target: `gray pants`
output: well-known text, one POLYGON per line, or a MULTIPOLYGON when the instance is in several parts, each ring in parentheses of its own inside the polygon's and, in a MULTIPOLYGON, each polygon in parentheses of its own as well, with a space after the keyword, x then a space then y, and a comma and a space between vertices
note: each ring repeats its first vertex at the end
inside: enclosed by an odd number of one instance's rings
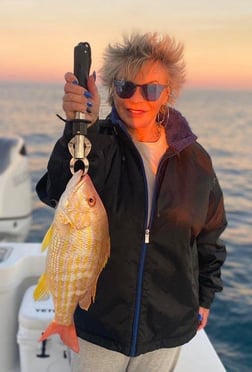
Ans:
POLYGON ((136 357, 129 357, 118 352, 112 351, 86 341, 79 338, 80 351, 78 354, 71 352, 71 372, 172 372, 176 365, 180 351, 180 347, 165 349, 167 348, 160 349, 144 354, 142 354, 136 357))

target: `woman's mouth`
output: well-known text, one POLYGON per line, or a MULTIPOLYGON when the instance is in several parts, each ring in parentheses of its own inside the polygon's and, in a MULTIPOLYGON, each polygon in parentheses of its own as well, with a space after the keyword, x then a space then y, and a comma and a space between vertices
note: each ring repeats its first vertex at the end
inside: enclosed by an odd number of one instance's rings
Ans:
POLYGON ((144 114, 145 112, 144 110, 129 108, 127 109, 128 113, 129 113, 133 116, 140 116, 144 114))

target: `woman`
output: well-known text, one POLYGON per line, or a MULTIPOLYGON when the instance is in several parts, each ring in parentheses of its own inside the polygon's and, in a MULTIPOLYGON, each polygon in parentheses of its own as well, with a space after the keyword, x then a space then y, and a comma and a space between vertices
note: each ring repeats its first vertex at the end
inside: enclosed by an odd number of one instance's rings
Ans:
POLYGON ((216 292, 222 290, 220 270, 225 258, 225 246, 218 240, 226 225, 222 194, 208 154, 198 143, 185 118, 178 111, 168 106, 173 103, 185 80, 183 57, 183 47, 168 36, 148 33, 142 35, 134 34, 121 43, 107 48, 102 69, 102 79, 109 92, 109 101, 112 107, 111 114, 103 121, 97 120, 100 100, 94 76, 89 76, 88 91, 76 84, 76 76, 67 72, 63 105, 67 120, 64 133, 55 146, 48 165, 48 171, 38 184, 37 191, 42 201, 52 206, 60 197, 71 175, 69 167, 70 156, 67 145, 72 136, 70 123, 76 112, 83 112, 94 125, 90 127, 88 136, 92 144, 89 160, 89 173, 108 213, 111 243, 111 256, 99 279, 95 302, 86 313, 78 307, 75 314, 75 323, 80 341, 80 354, 73 356, 72 371, 78 372, 91 371, 173 371, 178 358, 180 347, 194 337, 195 333, 206 326, 210 307, 216 292))

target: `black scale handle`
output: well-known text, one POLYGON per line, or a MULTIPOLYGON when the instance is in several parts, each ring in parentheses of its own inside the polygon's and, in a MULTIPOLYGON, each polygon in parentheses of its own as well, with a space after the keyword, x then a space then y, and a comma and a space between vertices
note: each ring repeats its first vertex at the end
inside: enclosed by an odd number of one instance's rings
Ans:
MULTIPOLYGON (((91 61, 91 48, 88 42, 80 42, 74 49, 74 74, 78 80, 79 85, 87 89, 87 81, 90 73, 91 61)), ((73 135, 80 134, 85 135, 87 132, 87 126, 90 121, 84 118, 78 113, 76 113, 76 119, 73 126, 73 135), (80 119, 80 121, 77 120, 80 119)))
POLYGON ((91 48, 88 42, 80 42, 74 49, 74 73, 78 80, 80 86, 85 87, 83 88, 87 89, 87 81, 89 76, 91 64, 91 48))

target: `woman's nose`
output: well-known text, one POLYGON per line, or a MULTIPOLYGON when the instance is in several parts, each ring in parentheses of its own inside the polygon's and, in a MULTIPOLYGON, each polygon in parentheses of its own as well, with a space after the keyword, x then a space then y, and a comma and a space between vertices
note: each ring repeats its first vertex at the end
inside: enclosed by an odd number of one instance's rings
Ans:
POLYGON ((142 92, 142 88, 138 86, 137 86, 135 91, 133 95, 132 95, 130 99, 136 101, 140 101, 145 100, 143 95, 142 92))

